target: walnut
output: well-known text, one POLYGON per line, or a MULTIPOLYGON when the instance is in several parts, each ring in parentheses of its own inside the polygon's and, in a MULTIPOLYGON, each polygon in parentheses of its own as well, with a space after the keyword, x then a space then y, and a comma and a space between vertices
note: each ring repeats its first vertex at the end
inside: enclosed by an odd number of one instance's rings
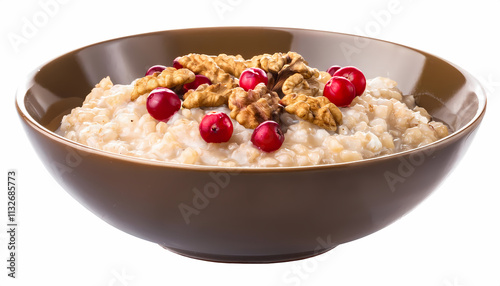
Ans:
POLYGON ((301 73, 305 78, 309 78, 314 75, 318 75, 318 70, 309 67, 307 61, 299 54, 294 52, 290 52, 284 53, 279 52, 272 54, 264 54, 255 56, 247 62, 248 67, 255 67, 260 68, 268 72, 275 74, 282 73, 287 70, 288 76, 294 73, 301 73))
POLYGON ((228 101, 228 106, 231 111, 230 116, 246 128, 254 129, 261 123, 268 120, 273 120, 279 123, 279 116, 282 110, 282 107, 279 103, 279 97, 275 92, 269 91, 265 85, 261 83, 252 90, 246 91, 239 87, 233 89, 228 101))
POLYGON ((315 79, 308 82, 312 83, 313 81, 317 82, 321 75, 317 69, 309 67, 307 62, 300 54, 293 52, 289 52, 285 54, 284 53, 283 58, 285 63, 278 72, 271 75, 273 76, 269 81, 269 85, 271 90, 277 92, 282 98, 285 94, 282 88, 284 83, 287 79, 295 74, 301 74, 304 79, 314 78, 315 79))
POLYGON ((220 83, 211 85, 205 84, 200 85, 196 90, 190 90, 184 94, 183 108, 210 107, 215 107, 223 105, 228 103, 228 98, 233 91, 220 83))
POLYGON ((222 69, 227 73, 228 73, 235 77, 239 78, 242 72, 248 67, 246 61, 241 55, 237 55, 235 56, 223 54, 219 54, 218 56, 212 58, 218 66, 222 69))
POLYGON ((225 71, 220 67, 217 64, 210 56, 202 54, 195 54, 193 53, 188 55, 180 57, 178 60, 181 65, 185 68, 190 70, 196 74, 200 74, 205 76, 209 78, 212 83, 221 83, 229 88, 238 86, 238 80, 225 71))
POLYGON ((287 55, 287 65, 283 66, 282 70, 279 71, 282 73, 289 72, 298 73, 302 74, 304 78, 308 79, 309 78, 313 76, 318 77, 319 77, 319 72, 317 69, 309 67, 307 62, 300 54, 293 52, 288 52, 287 55))
POLYGON ((184 68, 178 70, 172 67, 168 67, 160 73, 155 73, 152 75, 146 76, 137 80, 131 95, 131 100, 134 100, 141 95, 151 91, 158 87, 162 87, 173 88, 173 87, 194 81, 195 77, 195 74, 189 70, 184 68))
POLYGON ((252 57, 246 64, 250 67, 260 68, 267 72, 273 73, 275 74, 279 72, 287 62, 287 55, 282 53, 276 53, 272 54, 264 54, 252 57))
POLYGON ((342 114, 338 107, 332 103, 324 96, 314 97, 308 96, 304 94, 299 94, 293 93, 287 95, 281 99, 280 103, 285 106, 285 111, 296 115, 302 119, 310 122, 328 130, 335 131, 338 125, 342 124, 342 114))
POLYGON ((302 74, 296 73, 286 79, 283 84, 282 88, 283 94, 288 95, 286 94, 297 93, 304 94, 308 96, 316 96, 319 91, 320 82, 319 84, 318 78, 314 77, 308 78, 310 79, 305 79, 302 74))

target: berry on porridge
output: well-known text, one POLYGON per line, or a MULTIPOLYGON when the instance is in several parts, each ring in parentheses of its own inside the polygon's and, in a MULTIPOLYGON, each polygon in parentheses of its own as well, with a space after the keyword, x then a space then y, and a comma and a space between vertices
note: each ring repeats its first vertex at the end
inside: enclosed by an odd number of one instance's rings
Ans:
POLYGON ((279 124, 274 121, 266 121, 258 125, 252 134, 251 141, 257 148, 265 152, 274 152, 280 148, 284 140, 284 136, 282 131, 280 128, 279 124))
POLYGON ((332 78, 326 83, 323 94, 329 101, 339 107, 346 107, 350 105, 353 100, 356 96, 356 90, 354 84, 348 79, 344 77, 336 76, 332 76, 332 78))
POLYGON ((81 107, 74 108, 71 113, 63 117, 58 133, 71 140, 106 151, 165 162, 232 167, 279 167, 330 164, 354 161, 386 155, 422 146, 448 136, 449 130, 444 123, 434 120, 425 109, 416 105, 414 96, 402 94, 395 81, 382 77, 367 79, 360 69, 350 66, 332 66, 324 72, 310 66, 300 54, 294 52, 263 54, 246 59, 239 55, 220 54, 215 56, 202 54, 189 54, 175 58, 171 67, 153 65, 144 76, 127 85, 113 84, 108 76, 101 80, 85 99, 81 107))
POLYGON ((146 73, 145 76, 154 75, 156 73, 160 73, 168 67, 161 65, 155 65, 151 67, 150 67, 146 73))
POLYGON ((158 87, 151 91, 147 98, 146 105, 149 114, 154 118, 159 121, 167 121, 179 110, 181 106, 181 102, 177 95, 171 90, 167 88, 162 87, 158 87))
POLYGON ((205 84, 211 85, 212 83, 208 77, 201 75, 195 75, 195 80, 189 83, 184 84, 183 87, 183 93, 185 93, 190 90, 196 90, 200 85, 205 84))
POLYGON ((265 71, 259 68, 249 68, 244 70, 241 74, 239 78, 239 86, 243 88, 246 91, 253 89, 260 83, 267 85, 268 81, 268 79, 267 75, 265 71))
POLYGON ((337 65, 333 65, 331 66, 327 69, 327 73, 328 73, 332 76, 333 76, 335 72, 341 68, 341 66, 337 65))
POLYGON ((347 78, 354 86, 355 88, 355 92, 356 96, 362 95, 364 91, 366 86, 366 79, 364 75, 358 68, 351 66, 347 66, 341 68, 334 72, 335 73, 331 76, 339 76, 347 78))
POLYGON ((233 132, 233 125, 228 115, 222 112, 213 111, 206 114, 202 119, 199 126, 200 134, 203 139, 208 143, 218 143, 225 142, 229 141, 233 132))
POLYGON ((180 69, 184 67, 180 64, 179 59, 181 57, 178 57, 173 60, 173 65, 171 66, 175 67, 173 68, 180 69))

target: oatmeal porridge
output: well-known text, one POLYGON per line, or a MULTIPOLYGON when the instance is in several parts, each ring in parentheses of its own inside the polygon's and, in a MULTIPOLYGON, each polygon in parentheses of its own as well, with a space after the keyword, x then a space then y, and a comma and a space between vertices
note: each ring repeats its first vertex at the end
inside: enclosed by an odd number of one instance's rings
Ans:
POLYGON ((69 139, 104 151, 161 161, 200 165, 261 167, 282 166, 300 166, 350 162, 399 152, 428 144, 448 135, 448 128, 443 123, 433 120, 425 109, 416 105, 413 95, 403 95, 393 80, 381 77, 365 80, 361 72, 353 67, 336 68, 327 72, 311 68, 299 54, 290 52, 260 55, 247 60, 239 56, 190 54, 176 59, 173 67, 153 66, 145 76, 127 85, 113 84, 109 77, 102 79, 85 99, 82 106, 75 108, 62 119, 59 134, 69 139))

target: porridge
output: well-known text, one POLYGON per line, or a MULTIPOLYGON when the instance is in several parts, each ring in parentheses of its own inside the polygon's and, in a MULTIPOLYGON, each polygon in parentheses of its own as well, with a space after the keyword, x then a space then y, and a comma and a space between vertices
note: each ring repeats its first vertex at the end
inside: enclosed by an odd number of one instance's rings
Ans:
POLYGON ((428 144, 448 135, 448 128, 443 123, 433 120, 425 109, 416 105, 413 95, 402 95, 393 80, 381 77, 365 80, 364 75, 355 67, 332 67, 326 72, 311 68, 299 53, 262 54, 247 61, 240 56, 191 54, 175 59, 173 67, 153 66, 147 74, 128 85, 113 84, 109 77, 102 79, 88 95, 82 105, 63 117, 59 134, 69 139, 101 150, 160 161, 202 165, 262 167, 279 166, 302 166, 355 161, 399 152, 428 144))

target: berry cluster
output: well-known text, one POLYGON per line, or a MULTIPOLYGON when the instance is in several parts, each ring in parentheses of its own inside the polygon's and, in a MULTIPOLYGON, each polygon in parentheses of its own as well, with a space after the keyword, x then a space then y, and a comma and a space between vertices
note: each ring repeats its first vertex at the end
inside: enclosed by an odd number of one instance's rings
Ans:
POLYGON ((360 95, 364 92, 366 85, 366 79, 363 73, 355 67, 351 66, 342 67, 333 65, 327 71, 332 77, 326 84, 322 94, 338 107, 345 107, 349 106, 354 98, 360 95))

